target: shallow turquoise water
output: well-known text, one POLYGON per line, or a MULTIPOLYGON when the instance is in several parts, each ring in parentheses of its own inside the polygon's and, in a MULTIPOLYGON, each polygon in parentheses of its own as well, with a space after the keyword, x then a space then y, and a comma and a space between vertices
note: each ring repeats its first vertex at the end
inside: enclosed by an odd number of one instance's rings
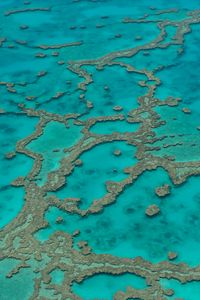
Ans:
POLYGON ((177 27, 175 26, 169 25, 165 27, 166 31, 166 36, 163 42, 162 43, 164 44, 169 42, 173 39, 176 34, 177 30, 177 27))
POLYGON ((2 213, 0 219, 0 228, 4 227, 6 225, 14 219, 21 210, 23 206, 24 202, 23 200, 24 198, 24 192, 22 188, 16 188, 8 186, 4 186, 6 187, 1 188, 1 209, 2 213))
POLYGON ((134 288, 138 289, 142 289, 146 288, 145 280, 143 278, 130 274, 124 274, 120 276, 115 276, 104 274, 100 274, 93 277, 89 278, 85 280, 80 284, 74 283, 72 290, 83 299, 88 300, 93 300, 99 298, 99 291, 101 291, 101 299, 103 299, 112 300, 114 296, 117 291, 125 291, 128 286, 134 287, 134 288), (90 291, 89 295, 88 296, 88 291, 90 291), (116 279, 117 281, 117 287, 116 284, 116 279))
POLYGON ((14 276, 8 280, 6 277, 7 274, 12 271, 13 267, 17 267, 18 261, 16 260, 9 259, 5 261, 0 261, 0 266, 1 270, 0 277, 1 284, 0 287, 1 299, 4 300, 14 299, 18 300, 25 299, 29 299, 33 292, 34 288, 33 278, 36 276, 31 272, 30 268, 25 268, 20 271, 20 273, 14 276))
POLYGON ((3 116, 5 115, 0 115, 0 141, 1 139, 0 158, 1 170, 0 174, 1 188, 0 186, 1 195, 1 199, 0 204, 1 208, 0 225, 0 229, 14 219, 20 211, 24 203, 23 201, 24 193, 23 189, 10 186, 11 182, 19 176, 24 176, 28 175, 33 165, 33 160, 23 154, 18 153, 14 158, 10 159, 5 159, 5 154, 12 151, 15 151, 16 142, 20 139, 24 138, 28 135, 32 133, 37 123, 37 118, 29 118, 25 116, 21 115, 17 116, 14 119, 13 115, 3 116))
POLYGON ((37 139, 33 141, 27 145, 27 149, 32 151, 43 155, 44 159, 42 163, 42 168, 40 173, 38 176, 41 183, 44 183, 47 177, 48 173, 58 168, 61 160, 66 154, 62 151, 73 146, 78 142, 82 135, 81 132, 82 127, 80 127, 73 125, 73 120, 69 120, 69 124, 66 126, 65 124, 58 122, 49 122, 44 129, 44 133, 37 139), (58 152, 54 152, 58 150, 58 152))
POLYGON ((72 174, 67 177, 67 181, 64 187, 55 193, 60 199, 67 198, 80 198, 81 203, 80 204, 82 208, 87 208, 95 198, 97 200, 102 197, 107 193, 106 186, 106 181, 110 180, 113 181, 121 181, 128 176, 124 172, 124 168, 135 164, 137 160, 134 156, 135 152, 135 148, 120 141, 120 142, 107 143, 95 146, 94 148, 89 151, 84 153, 79 157, 82 161, 82 166, 76 167, 72 174), (115 150, 121 150, 121 155, 118 156, 114 155, 115 150))
POLYGON ((156 171, 144 173, 134 184, 127 188, 125 192, 119 196, 115 203, 105 208, 103 212, 97 215, 92 215, 85 217, 63 213, 58 208, 51 208, 46 214, 46 218, 50 225, 47 229, 43 229, 37 233, 37 237, 41 240, 46 240, 50 234, 56 230, 66 230, 72 233, 79 228, 80 234, 74 241, 86 240, 92 248, 94 252, 103 254, 107 253, 130 258, 140 256, 151 261, 158 262, 167 259, 167 253, 170 251, 177 251, 178 255, 177 261, 184 261, 191 265, 197 265, 200 258, 199 253, 195 251, 200 239, 199 230, 199 219, 198 221, 200 193, 199 192, 199 178, 192 178, 185 184, 180 187, 174 188, 167 175, 161 168, 156 171), (172 188, 170 195, 163 199, 159 199, 155 194, 155 188, 164 184, 170 184, 172 188), (154 203, 160 206, 161 212, 157 217, 150 219, 145 215, 145 210, 147 206, 154 203), (61 216, 65 219, 62 224, 56 224, 56 217, 61 216), (148 185, 151 179, 151 187, 148 185))
POLYGON ((116 121, 98 122, 90 128, 90 132, 97 134, 111 134, 114 132, 126 133, 127 132, 133 132, 137 131, 138 128, 139 130, 139 124, 137 124, 129 123, 123 120, 122 121, 120 120, 121 121, 116 121))
POLYGON ((199 153, 200 145, 200 132, 197 128, 199 123, 199 113, 195 110, 193 114, 188 114, 186 115, 182 112, 181 107, 177 108, 166 108, 161 107, 156 110, 160 116, 160 120, 165 120, 166 124, 165 124, 160 127, 155 129, 155 131, 158 137, 166 136, 165 140, 155 142, 152 146, 159 146, 160 150, 155 151, 151 151, 154 155, 159 156, 170 155, 175 156, 177 161, 198 161, 200 158, 200 151, 199 153), (172 146, 165 148, 165 145, 172 145, 172 146), (176 143, 182 143, 177 145, 176 143))
POLYGON ((56 269, 50 273, 52 282, 55 284, 60 284, 61 286, 64 278, 64 272, 59 269, 56 269))
MULTIPOLYGON (((149 70, 153 70, 157 68, 162 65, 166 65, 166 66, 175 64, 176 61, 178 56, 177 51, 180 47, 181 46, 173 45, 165 49, 156 48, 146 51, 142 50, 135 55, 135 56, 128 58, 116 58, 115 61, 122 61, 126 63, 128 63, 138 69, 142 69, 146 68, 149 70), (145 53, 149 53, 146 56, 145 53)), ((161 99, 167 97, 163 94, 161 99)), ((166 70, 165 68, 163 72, 166 70)), ((157 76, 157 71, 156 74, 157 76)))
MULTIPOLYGON (((178 281, 174 280, 166 280, 162 279, 161 282, 162 287, 166 289, 173 289, 176 296, 176 297, 183 298, 183 297, 188 300, 193 300, 193 299, 197 300, 199 298, 200 292, 200 287, 198 283, 194 281, 190 282, 186 284, 180 284, 178 281)), ((175 297, 166 297, 169 299, 175 299, 175 297)))
MULTIPOLYGON (((97 122, 89 128, 90 133, 98 136, 119 133, 136 133, 141 127, 141 123, 128 123, 126 118, 132 110, 139 107, 138 98, 146 94, 148 89, 140 83, 147 80, 146 75, 128 71, 118 65, 108 65, 99 70, 97 65, 89 65, 88 60, 97 59, 115 51, 122 51, 146 44, 154 40, 159 35, 159 29, 154 20, 165 20, 182 21, 187 15, 187 11, 200 8, 200 1, 177 0, 172 2, 164 0, 159 0, 154 3, 150 0, 133 1, 127 0, 125 6, 121 0, 87 1, 35 0, 28 4, 21 0, 6 0, 0 2, 0 38, 7 38, 0 47, 0 109, 6 113, 0 113, 0 229, 6 229, 21 211, 26 200, 24 187, 11 187, 11 182, 20 176, 28 176, 33 166, 34 160, 26 155, 19 153, 11 159, 5 159, 6 152, 15 151, 16 143, 33 133, 40 117, 28 117, 21 107, 32 108, 36 111, 42 110, 63 116, 69 113, 79 114, 80 126, 75 125, 71 118, 68 127, 54 119, 45 126, 43 135, 27 144, 26 148, 43 155, 42 168, 34 182, 40 189, 47 181, 48 173, 59 169, 61 160, 70 154, 63 151, 75 145, 83 138, 84 121, 94 118, 123 114, 124 120, 97 122), (92 81, 84 91, 77 88, 84 78, 68 69, 71 60, 87 60, 81 69, 87 71, 92 77, 92 81), (51 7, 49 11, 22 12, 4 16, 5 11, 29 7, 51 7), (123 18, 140 18, 145 16, 149 23, 124 23, 123 18), (178 12, 159 14, 157 10, 179 8, 178 12), (70 42, 81 42, 81 46, 55 47, 70 42), (41 45, 52 46, 48 49, 42 49, 41 45), (35 57, 39 53, 44 54, 44 58, 35 57), (88 108, 88 101, 92 103, 93 108, 88 108), (121 106, 121 110, 116 111, 115 106, 121 106), (22 25, 29 26, 23 30, 22 25)), ((34 236, 45 248, 45 243, 51 235, 57 231, 73 233, 76 229, 80 230, 80 235, 74 237, 73 248, 79 250, 78 241, 86 240, 95 254, 109 254, 119 257, 133 258, 140 256, 154 263, 167 260, 168 251, 176 251, 178 256, 173 263, 185 262, 192 266, 199 266, 200 258, 199 250, 200 239, 199 228, 200 196, 198 176, 189 178, 182 186, 174 186, 165 170, 160 168, 154 171, 146 171, 117 197, 116 201, 107 206, 98 214, 90 214, 84 217, 79 215, 66 213, 55 207, 50 207, 43 216, 50 223, 46 228, 38 230, 34 236), (171 186, 171 194, 162 199, 155 195, 155 188, 167 183, 171 186), (146 207, 156 203, 160 209, 160 214, 153 218, 148 218, 145 214, 146 207), (63 223, 55 222, 58 217, 63 217, 63 223)), ((118 57, 112 61, 129 64, 140 71, 155 71, 155 76, 162 81, 153 95, 163 101, 168 97, 180 97, 182 101, 178 107, 155 107, 154 109, 166 123, 153 130, 158 138, 166 135, 165 139, 144 145, 148 147, 160 147, 159 151, 146 149, 152 156, 160 157, 172 154, 177 162, 196 162, 200 160, 200 131, 196 129, 200 124, 199 55, 200 24, 191 25, 192 31, 184 36, 184 51, 180 55, 181 45, 172 45, 168 47, 140 51, 132 57, 118 57), (182 110, 185 106, 191 109, 191 114, 184 114, 182 110)), ((76 166, 60 189, 46 195, 55 195, 62 201, 66 198, 79 198, 78 207, 82 210, 88 209, 94 200, 99 200, 107 194, 106 182, 110 180, 116 182, 124 181, 128 176, 124 169, 137 164, 136 153, 138 148, 120 140, 99 144, 77 157, 82 160, 82 165, 76 166), (121 155, 114 155, 115 150, 121 150, 121 155)), ((85 300, 99 299, 99 288, 103 299, 113 299, 115 293, 120 290, 125 291, 128 285, 141 289, 146 288, 145 280, 130 274, 116 276, 105 274, 98 274, 85 279, 81 284, 73 283, 72 291, 85 300)), ((34 289, 33 279, 39 275, 33 273, 33 268, 24 268, 10 279, 5 278, 6 274, 18 264, 8 258, 0 262, 0 295, 2 300, 13 299, 30 299, 34 289)), ((176 294, 168 299, 180 297, 190 300, 199 300, 200 284, 196 281, 182 285, 174 280, 162 279, 160 282, 163 288, 173 288, 176 294)), ((65 273, 58 268, 49 274, 53 284, 62 286, 65 273)), ((60 298, 42 282, 40 296, 59 300, 60 298)), ((173 40, 177 27, 168 25, 162 46, 173 40)), ((19 250, 8 249, 10 255, 19 250)), ((147 83, 152 86, 155 80, 147 83)), ((149 116, 144 112, 143 117, 149 116)))
POLYGON ((113 114, 113 106, 122 106, 124 112, 126 113, 137 106, 137 98, 142 95, 144 95, 147 89, 138 85, 139 81, 147 79, 146 76, 134 73, 129 73, 123 68, 116 66, 112 66, 100 71, 95 72, 94 67, 91 71, 91 68, 89 69, 92 74, 94 73, 93 79, 94 83, 88 86, 86 94, 86 99, 92 99, 93 104, 95 108, 85 117, 104 115, 109 115, 113 114), (105 91, 105 87, 107 88, 105 91))

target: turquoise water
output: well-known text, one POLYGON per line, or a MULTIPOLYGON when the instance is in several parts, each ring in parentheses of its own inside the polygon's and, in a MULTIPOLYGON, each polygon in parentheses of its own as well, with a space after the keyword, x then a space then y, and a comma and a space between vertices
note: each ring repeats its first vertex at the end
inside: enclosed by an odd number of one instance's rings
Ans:
POLYGON ((199 113, 195 110, 194 114, 189 114, 185 115, 180 108, 164 108, 162 107, 156 110, 160 116, 160 120, 165 120, 166 124, 160 127, 155 129, 156 135, 159 137, 166 136, 166 138, 161 141, 158 141, 153 144, 153 146, 159 146, 161 150, 153 151, 151 152, 157 156, 171 155, 175 157, 177 161, 198 161, 200 158, 200 151, 199 153, 200 145, 200 132, 197 128, 199 123, 199 113), (170 145, 170 147, 165 148, 165 145, 170 145))
POLYGON ((148 0, 134 1, 110 0, 48 1, 36 0, 28 1, 5 0, 0 3, 0 207, 0 299, 8 299, 97 300, 107 299, 140 299, 133 291, 130 296, 128 286, 140 290, 141 299, 155 300, 183 298, 189 300, 199 300, 200 288, 198 269, 200 262, 199 246, 200 242, 199 226, 200 196, 199 186, 200 164, 200 104, 199 47, 200 37, 199 0, 154 1, 148 0), (156 188, 169 184, 169 194, 164 197, 156 195, 156 188), (146 216, 147 208, 153 204, 159 206, 159 213, 152 217, 146 216), (184 285, 175 279, 177 274, 185 278, 188 271, 192 276, 184 285), (162 291, 171 288, 175 291, 173 296, 159 295, 162 291), (178 253, 174 260, 169 260, 168 255, 170 251, 178 253), (20 270, 10 278, 5 276, 11 272, 15 273, 17 264, 20 270), (136 276, 136 270, 144 270, 144 277, 136 276), (179 98, 178 105, 170 102, 172 98, 179 98), (59 189, 53 189, 55 183, 59 183, 59 189), (183 263, 187 264, 189 269, 185 271, 183 263), (84 240, 90 251, 82 245, 84 240), (173 184, 179 180, 181 185, 173 184))
POLYGON ((118 277, 110 275, 103 274, 100 274, 85 280, 80 284, 75 283, 73 286, 73 291, 83 299, 92 300, 97 299, 99 296, 99 291, 101 291, 101 299, 106 299, 110 300, 113 299, 113 298, 117 291, 125 291, 128 286, 134 287, 134 288, 138 289, 142 289, 146 288, 145 280, 143 278, 139 277, 129 274, 124 274, 118 277), (90 293, 88 296, 88 291, 90 291, 90 293), (117 278, 117 287, 116 284, 116 280, 117 278), (98 289, 96 288, 98 285, 98 289))
POLYGON ((81 203, 80 204, 82 208, 87 208, 91 203, 94 199, 97 200, 104 196, 107 192, 106 187, 106 182, 109 180, 118 182, 126 178, 128 176, 124 172, 125 167, 135 164, 137 160, 134 156, 135 152, 135 148, 120 141, 121 142, 105 143, 107 144, 98 145, 94 148, 88 152, 83 153, 80 157, 82 162, 82 166, 76 167, 74 171, 71 175, 67 177, 67 181, 64 187, 55 193, 60 199, 67 198, 79 198, 81 203), (117 156, 113 154, 116 150, 120 151, 121 155, 117 156))
POLYGON ((166 31, 166 37, 163 42, 163 44, 166 43, 170 42, 174 37, 176 34, 177 30, 176 26, 169 25, 165 27, 166 31))
POLYGON ((61 160, 64 156, 63 150, 72 147, 81 137, 81 127, 75 126, 73 124, 73 120, 70 120, 68 125, 63 124, 59 122, 49 122, 44 129, 44 132, 41 137, 35 140, 28 145, 27 148, 32 151, 37 153, 42 154, 44 159, 42 163, 42 167, 40 172, 38 176, 41 183, 44 183, 47 177, 48 173, 58 168, 61 160), (59 152, 55 152, 58 148, 59 152))
MULTIPOLYGON (((177 60, 178 54, 177 52, 180 47, 181 46, 173 45, 165 49, 160 48, 156 48, 146 51, 142 50, 136 54, 136 55, 129 58, 117 58, 114 60, 118 61, 122 61, 131 65, 138 69, 142 69, 146 68, 151 71, 157 68, 162 65, 166 65, 166 66, 175 64, 176 60, 177 60)), ((161 99, 165 98, 165 94, 164 96, 163 94, 161 99)), ((162 71, 165 72, 166 68, 162 71)))
POLYGON ((64 213, 55 207, 50 209, 46 214, 46 218, 49 223, 49 227, 38 232, 37 237, 42 241, 46 240, 53 231, 58 230, 68 231, 72 233, 79 228, 81 234, 75 238, 76 243, 81 240, 86 240, 92 248, 95 253, 109 254, 131 258, 141 256, 150 261, 158 262, 167 259, 167 255, 169 251, 174 251, 178 253, 177 261, 184 262, 194 266, 198 265, 200 257, 196 249, 200 240, 198 215, 199 211, 199 177, 190 179, 189 182, 180 187, 174 187, 170 181, 168 175, 161 168, 156 171, 147 172, 140 177, 132 186, 128 187, 124 193, 118 197, 115 203, 104 209, 102 213, 81 218, 80 216, 68 214, 64 213), (161 211, 158 217, 150 219, 145 215, 145 211, 148 206, 155 203, 160 206, 161 211), (170 195, 161 200, 155 193, 155 189, 164 184, 168 184, 172 187, 170 195), (55 223, 58 216, 62 216, 64 221, 60 224, 55 223), (148 185, 151 180, 151 187, 148 185))
POLYGON ((64 277, 64 272, 58 269, 54 269, 56 270, 52 271, 50 275, 51 275, 51 279, 54 284, 58 284, 62 285, 62 284, 64 277))
POLYGON ((139 124, 128 123, 128 122, 121 120, 120 121, 116 121, 98 122, 90 128, 90 132, 97 134, 111 134, 114 132, 126 133, 127 132, 133 132, 137 131, 138 128, 139 130, 139 124), (106 123, 106 127, 105 125, 106 123))
POLYGON ((10 185, 17 177, 22 176, 26 176, 30 171, 33 165, 33 160, 23 154, 19 153, 11 159, 6 159, 5 155, 10 152, 15 151, 16 142, 20 139, 24 138, 31 133, 34 129, 37 122, 37 118, 29 118, 25 116, 21 115, 17 116, 14 119, 13 115, 3 116, 5 115, 0 115, 0 129, 1 127, 0 136, 1 144, 0 153, 1 173, 0 171, 1 188, 0 186, 1 196, 1 200, 0 204, 2 213, 0 219, 0 229, 14 219, 21 210, 24 203, 23 199, 24 197, 24 192, 22 188, 17 188, 10 185))
MULTIPOLYGON (((200 288, 199 284, 195 282, 191 282, 186 284, 181 284, 177 281, 175 280, 161 280, 161 284, 163 288, 168 289, 173 289, 176 296, 176 297, 183 298, 190 300, 194 299, 198 299, 198 298, 200 294, 200 288), (192 294, 191 292, 192 290, 192 294)), ((173 297, 168 297, 168 299, 176 299, 173 297)))
POLYGON ((34 290, 34 285, 33 278, 35 277, 33 273, 27 268, 22 269, 19 273, 8 279, 6 277, 13 269, 13 268, 17 266, 19 262, 16 260, 9 259, 5 261, 0 261, 0 266, 1 270, 0 277, 1 284, 0 288, 1 298, 4 300, 14 299, 18 300, 23 299, 29 299, 31 296, 34 290))
POLYGON ((124 68, 120 68, 117 66, 113 66, 97 72, 94 72, 94 70, 89 70, 92 74, 94 73, 93 79, 94 83, 88 86, 85 96, 88 99, 93 99, 93 103, 94 109, 92 109, 88 117, 92 116, 106 115, 110 115, 114 112, 113 108, 116 106, 120 106, 123 108, 123 112, 126 113, 137 106, 137 98, 146 93, 147 89, 138 85, 139 81, 147 79, 146 76, 138 74, 132 73, 126 74, 128 73, 124 68))
POLYGON ((14 219, 21 210, 23 206, 24 202, 23 200, 24 198, 24 193, 23 189, 19 188, 9 187, 11 186, 7 186, 3 188, 1 188, 1 209, 2 213, 0 219, 0 228, 4 227, 6 225, 14 219))

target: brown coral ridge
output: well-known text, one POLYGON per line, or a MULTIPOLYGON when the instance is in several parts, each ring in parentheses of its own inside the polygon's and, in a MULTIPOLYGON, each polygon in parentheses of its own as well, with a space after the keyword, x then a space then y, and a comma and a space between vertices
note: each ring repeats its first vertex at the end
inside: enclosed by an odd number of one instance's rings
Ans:
MULTIPOLYGON (((115 257, 111 255, 99 255, 91 253, 86 242, 82 241, 79 246, 84 250, 77 251, 73 249, 73 241, 70 235, 62 232, 55 232, 44 244, 40 244, 38 241, 34 240, 30 232, 26 238, 23 234, 23 229, 20 230, 15 227, 15 232, 13 232, 11 241, 7 239, 4 243, 7 247, 11 247, 16 237, 16 231, 21 242, 19 247, 10 253, 9 257, 22 260, 9 274, 6 275, 8 279, 18 274, 23 267, 30 268, 32 272, 37 273, 39 270, 37 266, 42 259, 46 261, 39 277, 34 280, 35 284, 34 293, 30 299, 38 299, 42 290, 42 285, 45 284, 45 289, 51 289, 56 293, 62 294, 63 299, 80 299, 72 292, 71 287, 73 282, 81 282, 86 278, 102 273, 117 275, 128 273, 134 274, 140 277, 145 278, 148 285, 146 289, 139 292, 133 288, 127 288, 126 294, 130 296, 140 295, 142 299, 165 299, 164 296, 168 291, 164 290, 158 281, 163 278, 179 280, 182 283, 186 283, 192 280, 200 280, 200 271, 199 267, 192 268, 183 263, 176 264, 166 261, 155 264, 146 261, 140 257, 129 259, 115 257), (66 275, 62 285, 57 285, 52 283, 50 273, 56 269, 61 269, 66 275), (24 248, 22 244, 28 237, 32 244, 32 248, 28 247, 25 252, 21 252, 24 248)), ((27 223, 30 222, 30 218, 21 223, 21 227, 27 227, 27 223)), ((2 260, 5 256, 1 253, 0 257, 2 260)))
POLYGON ((59 49, 67 47, 78 46, 82 45, 83 43, 82 41, 79 41, 75 42, 67 43, 55 45, 40 45, 36 48, 44 49, 42 50, 55 49, 59 49))
POLYGON ((13 10, 8 11, 4 13, 4 16, 9 16, 13 14, 15 14, 27 12, 43 11, 45 12, 46 10, 47 12, 51 10, 51 8, 49 7, 41 7, 37 8, 37 7, 35 8, 25 8, 13 10))

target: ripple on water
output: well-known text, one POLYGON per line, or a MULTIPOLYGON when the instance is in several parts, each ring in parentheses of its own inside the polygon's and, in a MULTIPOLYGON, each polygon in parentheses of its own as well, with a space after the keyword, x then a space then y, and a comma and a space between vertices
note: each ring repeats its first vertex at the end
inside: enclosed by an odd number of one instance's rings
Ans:
POLYGON ((200 145, 200 131, 196 129, 199 125, 199 114, 195 111, 190 114, 186 114, 181 110, 182 106, 180 108, 179 106, 174 108, 170 107, 160 107, 155 109, 160 114, 160 119, 165 121, 165 124, 155 129, 156 136, 159 137, 165 136, 165 139, 155 142, 149 146, 157 146, 161 148, 158 150, 152 150, 151 153, 156 156, 160 156, 169 155, 175 156, 176 160, 181 162, 190 161, 199 161, 200 157, 200 151, 199 153, 200 145))

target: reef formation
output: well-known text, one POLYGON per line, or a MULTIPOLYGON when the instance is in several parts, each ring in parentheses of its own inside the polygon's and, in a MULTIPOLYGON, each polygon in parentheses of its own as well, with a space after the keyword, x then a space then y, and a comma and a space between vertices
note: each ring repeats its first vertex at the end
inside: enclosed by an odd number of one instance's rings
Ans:
MULTIPOLYGON (((48 41, 43 38, 35 38, 39 31, 34 22, 29 22, 29 18, 42 18, 37 22, 50 22, 49 18, 55 17, 52 22, 57 22, 60 11, 73 8, 76 13, 82 1, 64 2, 55 5, 51 3, 49 7, 40 3, 37 7, 34 2, 24 2, 20 6, 5 10, 1 8, 2 16, 0 50, 5 57, 20 54, 21 59, 31 66, 31 73, 26 76, 12 70, 2 75, 0 83, 2 103, 0 109, 1 117, 8 121, 23 118, 25 126, 28 119, 35 124, 28 135, 18 139, 4 155, 3 160, 10 163, 10 173, 18 156, 22 155, 32 160, 32 166, 25 176, 20 174, 9 183, 15 190, 24 189, 24 203, 17 215, 3 226, 0 232, 0 268, 9 269, 5 276, 8 288, 14 278, 23 278, 23 271, 27 270, 30 287, 23 299, 83 299, 73 288, 74 283, 84 283, 89 278, 99 274, 107 274, 115 276, 116 280, 122 274, 132 274, 145 279, 146 287, 138 290, 134 285, 126 286, 124 291, 119 290, 114 294, 113 299, 128 299, 161 300, 173 296, 177 300, 175 290, 162 286, 162 280, 176 280, 183 284, 194 282, 200 285, 200 264, 192 266, 186 262, 178 260, 180 254, 172 249, 168 249, 165 260, 154 262, 142 256, 132 257, 126 256, 126 248, 121 256, 96 251, 87 240, 79 240, 77 244, 75 239, 83 233, 80 227, 71 232, 65 224, 68 216, 76 216, 81 219, 94 218, 118 203, 120 196, 130 187, 134 186, 145 172, 154 172, 161 168, 169 175, 169 181, 155 187, 154 194, 161 202, 168 201, 172 187, 180 188, 190 177, 200 175, 199 139, 200 135, 199 124, 192 124, 192 133, 182 133, 174 126, 171 131, 164 130, 180 117, 183 121, 193 115, 193 111, 176 93, 161 99, 157 93, 163 82, 159 75, 174 64, 161 59, 158 53, 172 50, 178 58, 184 55, 187 46, 186 37, 193 34, 192 29, 200 24, 200 9, 159 9, 152 7, 145 8, 146 13, 142 16, 125 16, 119 20, 116 27, 119 31, 112 36, 106 37, 110 43, 119 43, 108 51, 106 46, 97 51, 97 57, 92 56, 95 51, 87 41, 87 33, 75 35, 77 31, 100 33, 99 40, 93 42, 96 48, 101 40, 103 32, 109 31, 114 15, 102 15, 97 2, 91 0, 92 9, 99 8, 99 20, 85 18, 85 22, 74 22, 70 14, 65 22, 66 30, 77 40, 66 38, 57 42, 52 33, 48 41), (60 191, 68 185, 75 171, 80 172, 85 168, 84 155, 91 155, 101 147, 113 145, 116 143, 119 147, 112 149, 111 157, 116 161, 103 185, 104 194, 93 198, 84 205, 84 195, 79 196, 75 186, 75 196, 69 190, 64 198, 58 196, 60 191), (118 178, 117 160, 122 159, 125 151, 120 149, 120 143, 130 146, 132 164, 125 165, 122 169, 123 176, 118 178), (138 95, 130 95, 129 99, 123 99, 126 88, 121 81, 117 82, 116 78, 121 72, 125 81, 134 80, 138 87, 138 95), (141 30, 135 35, 134 31, 137 26, 153 26, 151 30, 157 34, 148 40, 141 30), (62 283, 54 282, 52 274, 55 270, 63 271, 62 283), (131 33, 132 43, 121 44, 117 41, 123 40, 127 30, 131 33), (155 57, 154 65, 139 66, 138 61, 151 59, 155 57), (117 96, 111 93, 115 86, 122 84, 121 94, 117 89, 117 96), (53 229, 46 239, 40 238, 40 233, 53 229), (58 215, 52 214, 49 221, 47 217, 52 208, 59 211, 58 215), (184 152, 188 146, 191 151, 190 160, 184 152), (114 70, 114 79, 109 79, 109 70, 114 70), (16 36, 11 32, 13 23, 16 36), (176 32, 170 37, 169 29, 176 32), (99 85, 101 90, 97 99, 99 85), (109 86, 112 80, 114 87, 109 86), (173 116, 168 118, 167 112, 173 116)), ((156 201, 148 204, 142 213, 149 223, 164 213, 156 201)), ((102 155, 96 161, 97 175, 99 166, 108 164, 103 150, 102 155)), ((0 288, 2 299, 11 299, 6 289, 0 288)), ((92 190, 92 170, 87 179, 87 184, 92 190)), ((95 182, 100 183, 104 175, 96 177, 95 182)), ((8 130, 1 142, 6 142, 8 130)), ((104 298, 99 290, 98 299, 104 298)), ((92 299, 89 289, 87 299, 92 299)), ((65 14, 61 16, 63 22, 65 14)))

